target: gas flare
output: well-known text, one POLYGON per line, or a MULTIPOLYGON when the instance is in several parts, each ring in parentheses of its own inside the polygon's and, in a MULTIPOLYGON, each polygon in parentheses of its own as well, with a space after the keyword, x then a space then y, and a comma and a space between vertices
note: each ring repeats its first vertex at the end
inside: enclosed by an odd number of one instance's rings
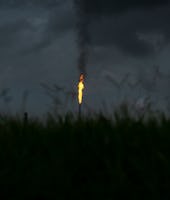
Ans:
POLYGON ((81 104, 82 104, 83 95, 84 85, 84 76, 85 75, 81 74, 79 79, 78 88, 78 103, 81 104))

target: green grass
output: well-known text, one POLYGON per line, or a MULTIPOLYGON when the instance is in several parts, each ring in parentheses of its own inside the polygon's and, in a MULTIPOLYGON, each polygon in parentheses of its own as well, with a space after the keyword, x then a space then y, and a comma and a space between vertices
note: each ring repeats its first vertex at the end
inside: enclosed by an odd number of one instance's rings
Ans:
POLYGON ((170 120, 163 115, 158 117, 151 116, 146 119, 142 117, 135 119, 131 117, 125 112, 123 116, 115 112, 114 119, 107 118, 100 114, 90 118, 77 119, 68 114, 65 118, 59 117, 57 120, 49 116, 45 124, 37 120, 30 119, 26 124, 19 118, 0 116, 0 195, 9 199, 77 199, 82 200, 93 199, 101 199, 105 200, 116 199, 154 199, 170 199, 170 120))

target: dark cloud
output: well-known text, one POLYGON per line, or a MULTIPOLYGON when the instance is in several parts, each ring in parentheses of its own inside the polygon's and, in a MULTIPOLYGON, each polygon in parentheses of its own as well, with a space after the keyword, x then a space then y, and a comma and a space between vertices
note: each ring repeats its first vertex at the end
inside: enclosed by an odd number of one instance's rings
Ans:
POLYGON ((133 0, 92 0, 94 1, 88 0, 78 0, 81 5, 82 8, 83 6, 84 12, 85 12, 90 15, 94 15, 98 16, 103 15, 111 15, 116 13, 128 11, 134 9, 145 9, 150 8, 148 9, 158 6, 163 6, 169 4, 170 2, 169 0, 137 0, 139 1, 133 0))
POLYGON ((170 7, 169 0, 162 1, 160 0, 152 1, 154 0, 138 0, 140 1, 130 0, 113 1, 111 0, 96 0, 92 1, 88 0, 76 0, 76 4, 79 8, 84 14, 80 14, 79 17, 81 20, 80 26, 78 28, 82 38, 86 38, 85 37, 84 33, 88 32, 90 39, 86 41, 86 45, 99 46, 114 46, 125 54, 136 56, 140 57, 154 55, 164 45, 169 44, 170 34, 170 30, 169 25, 170 15, 169 17, 170 7), (83 28, 88 30, 83 32, 83 28), (88 20, 88 26, 86 25, 88 20))
POLYGON ((170 18, 167 14, 170 12, 170 8, 163 8, 159 10, 154 10, 154 12, 147 11, 134 12, 130 12, 126 14, 116 17, 104 17, 99 21, 91 23, 91 28, 90 26, 91 34, 91 41, 92 45, 99 46, 113 46, 124 52, 126 54, 130 54, 133 56, 148 56, 155 53, 158 53, 161 48, 169 43, 170 35, 170 31, 169 22, 170 18))
POLYGON ((74 11, 70 7, 70 3, 66 0, 63 1, 59 0, 50 0, 52 1, 44 0, 40 1, 40 0, 35 1, 31 0, 30 1, 22 0, 13 0, 9 1, 1 1, 0 4, 1 5, 0 10, 3 11, 1 15, 3 17, 0 21, 0 41, 1 47, 5 47, 16 46, 20 49, 22 54, 26 54, 35 53, 40 51, 46 48, 52 44, 57 39, 64 34, 70 31, 74 25, 73 23, 74 19, 72 12, 74 11), (20 48, 20 43, 22 47, 20 48))
POLYGON ((41 51, 49 46, 58 38, 68 33, 74 29, 77 34, 78 54, 78 67, 80 72, 86 73, 85 68, 87 64, 89 51, 91 46, 102 46, 106 47, 111 46, 115 47, 122 52, 134 56, 148 56, 153 54, 163 46, 169 43, 170 33, 169 22, 170 18, 169 14, 170 10, 169 0, 141 0, 137 1, 133 0, 92 0, 75 0, 71 1, 67 0, 29 0, 31 1, 23 0, 1 0, 0 5, 3 10, 5 6, 9 11, 6 15, 12 10, 17 10, 16 15, 20 15, 20 19, 16 20, 13 20, 0 24, 0 41, 1 47, 16 43, 21 38, 25 30, 30 31, 29 41, 25 47, 24 54, 33 53, 41 51), (36 14, 41 19, 45 18, 45 23, 42 23, 37 26, 33 24, 36 19, 36 14), (26 16, 22 12, 23 9, 28 10, 30 16, 26 16), (75 21, 75 13, 77 17, 75 21), (71 4, 74 3, 74 8, 71 4))
POLYGON ((19 41, 19 37, 22 33, 22 32, 28 29, 31 29, 31 26, 29 22, 25 19, 19 19, 21 20, 16 20, 9 22, 5 22, 7 23, 0 24, 0 48, 5 47, 7 47, 14 44, 15 42, 15 45, 18 39, 19 41))
POLYGON ((22 8, 26 6, 32 7, 36 8, 34 7, 42 7, 46 9, 50 9, 60 5, 61 4, 67 0, 35 0, 37 1, 33 0, 11 0, 5 1, 7 0, 1 0, 0 4, 2 8, 3 7, 18 8, 22 8))
POLYGON ((69 31, 73 30, 74 24, 74 15, 68 5, 63 4, 59 6, 61 7, 52 8, 54 9, 48 13, 47 17, 47 21, 44 27, 44 29, 41 36, 41 40, 38 41, 37 44, 33 45, 32 47, 28 49, 28 51, 34 53, 41 50, 46 48, 52 44, 57 39, 65 34, 69 33, 69 31))

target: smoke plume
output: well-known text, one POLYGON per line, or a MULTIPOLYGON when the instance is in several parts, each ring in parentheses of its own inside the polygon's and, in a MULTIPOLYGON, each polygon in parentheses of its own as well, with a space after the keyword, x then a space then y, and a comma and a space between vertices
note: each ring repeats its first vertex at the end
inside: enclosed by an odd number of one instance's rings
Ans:
POLYGON ((77 24, 76 28, 77 30, 77 34, 78 52, 78 69, 80 74, 82 73, 86 76, 87 74, 86 69, 88 58, 89 39, 89 35, 88 28, 89 20, 87 14, 85 5, 85 1, 79 0, 74 0, 75 7, 76 11, 77 19, 77 24))

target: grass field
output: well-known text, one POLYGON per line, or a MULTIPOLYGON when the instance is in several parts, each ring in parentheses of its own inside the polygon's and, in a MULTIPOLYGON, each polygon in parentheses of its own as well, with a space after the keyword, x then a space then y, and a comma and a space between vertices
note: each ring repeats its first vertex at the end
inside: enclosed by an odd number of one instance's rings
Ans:
POLYGON ((142 118, 134 119, 127 115, 122 116, 115 114, 114 119, 109 119, 100 114, 90 118, 75 119, 73 116, 69 115, 64 118, 60 117, 57 120, 49 116, 45 124, 37 120, 30 119, 25 124, 20 118, 0 116, 0 190, 1 200, 4 196, 10 199, 77 199, 81 200, 94 199, 101 199, 105 200, 118 199, 155 199, 170 199, 170 120, 164 116, 147 118, 147 121, 142 118))

